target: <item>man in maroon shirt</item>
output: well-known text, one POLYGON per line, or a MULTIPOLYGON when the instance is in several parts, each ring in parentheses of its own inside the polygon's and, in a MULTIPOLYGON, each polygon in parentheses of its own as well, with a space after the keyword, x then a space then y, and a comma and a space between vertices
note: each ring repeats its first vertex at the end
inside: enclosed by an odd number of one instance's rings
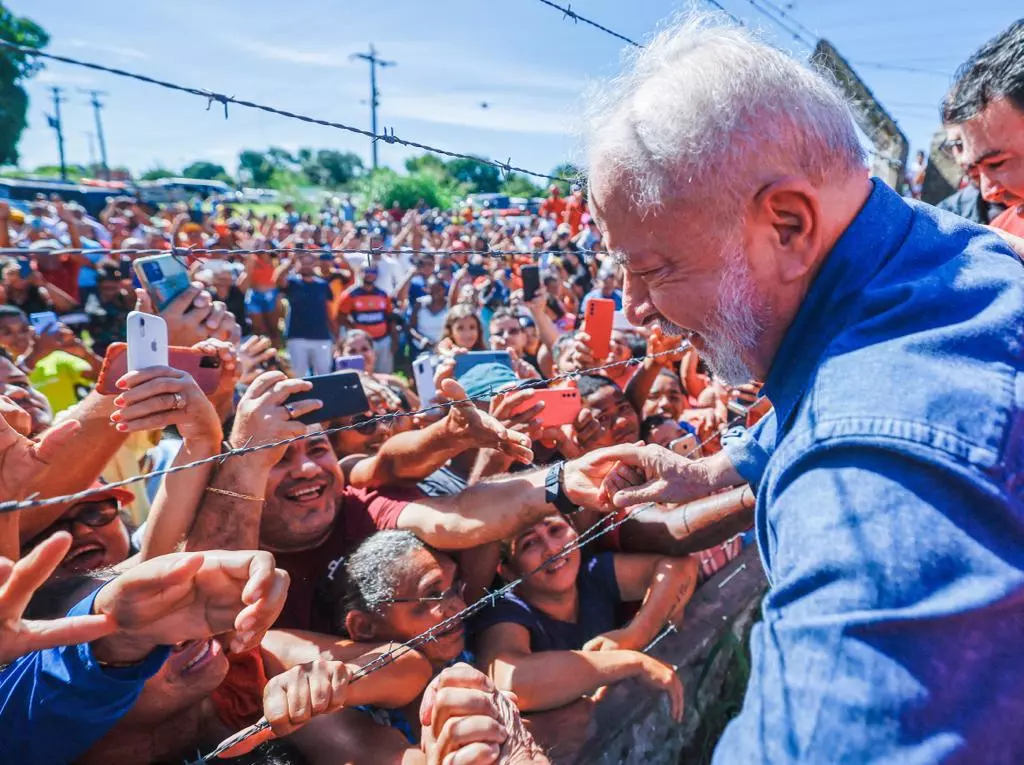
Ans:
MULTIPOLYGON (((292 576, 291 592, 277 627, 330 631, 330 615, 316 608, 316 591, 336 572, 346 554, 377 529, 408 529, 438 550, 463 551, 507 537, 557 509, 568 510, 578 506, 609 509, 600 498, 601 483, 615 463, 594 452, 576 461, 484 480, 453 496, 429 497, 400 484, 427 476, 454 456, 470 448, 496 448, 525 463, 533 458, 526 437, 512 432, 468 402, 430 426, 392 437, 375 457, 360 460, 344 471, 325 436, 316 436, 276 449, 269 449, 226 460, 205 494, 187 543, 187 549, 264 549, 275 553, 278 564, 292 576), (374 490, 353 488, 350 476, 362 485, 384 487, 374 490)), ((239 403, 230 442, 234 447, 272 442, 305 433, 307 428, 293 419, 320 406, 316 401, 287 403, 288 396, 309 389, 309 383, 269 371, 256 379, 239 403)), ((444 391, 456 400, 465 394, 449 382, 444 391)))

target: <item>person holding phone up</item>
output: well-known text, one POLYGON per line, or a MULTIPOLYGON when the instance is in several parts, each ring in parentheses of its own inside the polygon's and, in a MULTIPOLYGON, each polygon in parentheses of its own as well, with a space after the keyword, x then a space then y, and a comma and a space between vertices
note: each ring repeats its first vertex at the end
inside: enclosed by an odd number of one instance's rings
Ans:
POLYGON ((328 282, 316 275, 317 256, 312 252, 300 249, 292 259, 284 259, 275 272, 275 282, 288 299, 289 309, 287 316, 285 336, 292 367, 297 375, 303 376, 307 374, 322 375, 330 373, 333 366, 333 337, 337 335, 337 324, 331 317, 329 307, 333 297, 328 282))

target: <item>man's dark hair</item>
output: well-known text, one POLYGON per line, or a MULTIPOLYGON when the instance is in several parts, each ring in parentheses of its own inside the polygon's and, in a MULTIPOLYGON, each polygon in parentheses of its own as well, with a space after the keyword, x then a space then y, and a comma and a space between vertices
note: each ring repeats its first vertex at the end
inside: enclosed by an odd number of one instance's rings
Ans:
POLYGON ((27 321, 27 315, 22 309, 14 305, 5 304, 0 306, 0 320, 8 318, 20 318, 27 321))
POLYGON ((954 83, 942 103, 942 119, 945 124, 961 124, 980 114, 991 102, 999 98, 1006 98, 1019 111, 1024 112, 1024 18, 1016 22, 999 35, 986 43, 967 60, 957 71, 954 83))
POLYGON ((579 376, 577 386, 580 394, 582 398, 586 398, 605 387, 609 386, 621 392, 621 387, 611 379, 605 376, 596 374, 584 374, 579 376))

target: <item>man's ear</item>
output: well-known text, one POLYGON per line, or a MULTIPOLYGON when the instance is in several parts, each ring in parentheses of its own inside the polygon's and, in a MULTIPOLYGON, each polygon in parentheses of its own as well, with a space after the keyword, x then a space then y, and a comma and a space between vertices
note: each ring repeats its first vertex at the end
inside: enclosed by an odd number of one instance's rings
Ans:
POLYGON ((371 642, 376 639, 375 620, 371 615, 365 612, 357 610, 351 610, 346 614, 345 621, 346 630, 352 639, 358 642, 371 642))
POLYGON ((796 281, 804 277, 815 265, 822 238, 821 209, 818 194, 812 185, 804 179, 788 177, 780 179, 762 188, 754 197, 754 218, 772 229, 776 253, 776 269, 781 283, 796 281))

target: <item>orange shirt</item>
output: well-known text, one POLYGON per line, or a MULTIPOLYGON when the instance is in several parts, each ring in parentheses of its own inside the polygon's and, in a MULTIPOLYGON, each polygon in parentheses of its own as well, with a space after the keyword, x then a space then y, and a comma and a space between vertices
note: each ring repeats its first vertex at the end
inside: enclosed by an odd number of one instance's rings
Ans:
POLYGON ((581 226, 582 213, 586 212, 586 202, 573 197, 567 203, 564 215, 565 222, 569 224, 573 236, 579 233, 581 226))
POLYGON ((562 197, 550 197, 541 204, 539 211, 541 216, 547 218, 555 214, 557 222, 561 222, 567 203, 562 197))
POLYGON ((1024 215, 1018 210, 1024 210, 1024 206, 1017 206, 1009 208, 991 221, 991 226, 1002 230, 1019 237, 1024 237, 1024 215))
POLYGON ((254 260, 250 275, 249 285, 251 289, 262 292, 266 291, 276 286, 273 278, 275 267, 272 260, 267 260, 257 255, 254 260))

